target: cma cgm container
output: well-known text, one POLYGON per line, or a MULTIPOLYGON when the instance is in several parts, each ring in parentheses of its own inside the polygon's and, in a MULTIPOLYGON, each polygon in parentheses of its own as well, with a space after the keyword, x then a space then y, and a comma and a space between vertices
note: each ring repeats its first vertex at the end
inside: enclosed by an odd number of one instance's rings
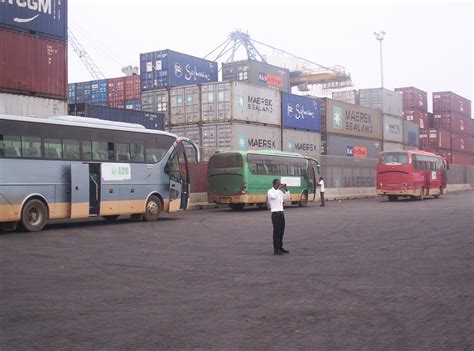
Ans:
POLYGON ((403 150, 404 148, 404 147, 403 143, 398 143, 394 142, 384 141, 383 144, 383 151, 392 151, 403 150))
POLYGON ((357 158, 376 158, 379 152, 382 151, 382 142, 379 140, 373 140, 335 135, 327 135, 327 139, 322 141, 322 154, 333 156, 337 156, 357 158))
POLYGON ((90 117, 113 121, 130 123, 141 124, 147 129, 164 130, 164 125, 163 116, 159 114, 155 113, 124 109, 112 108, 104 106, 85 104, 76 104, 72 105, 69 105, 69 114, 84 117, 90 117))
POLYGON ((205 161, 217 150, 281 150, 281 132, 280 127, 254 125, 242 123, 221 123, 217 124, 209 124, 201 126, 201 136, 203 156, 205 161))
POLYGON ((394 90, 402 95, 403 109, 405 111, 411 111, 416 110, 424 112, 427 112, 428 108, 428 103, 427 92, 414 87, 405 87, 401 88, 397 88, 394 90))
POLYGON ((429 122, 429 113, 423 111, 415 110, 408 110, 403 112, 403 116, 407 121, 411 121, 417 124, 418 124, 420 129, 427 129, 432 127, 429 122))
POLYGON ((383 115, 383 140, 386 141, 399 143, 403 143, 403 118, 399 117, 387 115, 383 115))
POLYGON ((67 102, 62 100, 43 98, 21 95, 0 93, 0 114, 16 115, 30 117, 44 117, 66 115, 67 113, 67 102))
POLYGON ((190 86, 178 87, 169 89, 170 99, 170 125, 172 126, 197 123, 200 122, 201 113, 200 112, 201 103, 200 94, 200 87, 196 85, 190 86))
POLYGON ((140 95, 141 91, 140 86, 140 76, 136 75, 131 75, 133 76, 128 76, 124 77, 125 84, 124 99, 127 100, 136 100, 140 99, 140 95))
POLYGON ((202 105, 201 107, 203 123, 211 123, 237 121, 274 125, 280 126, 281 122, 281 93, 275 90, 239 82, 220 82, 222 83, 207 84, 201 85, 201 93, 202 105))
POLYGON ((67 42, 43 38, 23 33, 0 29, 0 65, 1 69, 0 80, 0 91, 18 93, 65 100, 67 99, 67 42))
POLYGON ((67 40, 67 0, 10 0, 0 0, 0 27, 9 28, 16 31, 23 31, 32 34, 36 34, 65 41, 67 40))
POLYGON ((383 111, 383 113, 389 114, 397 116, 402 116, 403 109, 403 105, 402 98, 401 94, 395 92, 387 89, 377 88, 373 89, 359 89, 359 102, 360 106, 361 106, 383 111))
POLYGON ((332 99, 352 104, 359 104, 359 93, 357 90, 353 89, 352 90, 340 91, 338 91, 332 92, 332 99))
POLYGON ((403 127, 404 139, 403 141, 405 145, 419 146, 419 141, 420 131, 419 127, 416 123, 408 121, 404 120, 406 121, 403 121, 403 127))
POLYGON ((452 92, 433 92, 433 113, 438 114, 446 112, 456 113, 465 117, 471 118, 471 101, 452 92))
POLYGON ((210 61, 169 50, 162 50, 153 52, 145 53, 140 54, 141 90, 144 91, 155 89, 197 84, 215 82, 218 80, 218 66, 216 62, 210 61))
POLYGON ((472 121, 470 118, 466 118, 455 114, 449 113, 438 113, 433 115, 433 128, 440 129, 444 129, 460 135, 471 135, 471 125, 472 121))
POLYGON ((289 129, 283 129, 282 134, 282 151, 295 152, 300 153, 314 158, 319 159, 321 152, 321 134, 314 132, 297 130, 289 129))
POLYGON ((383 112, 326 98, 322 99, 321 120, 321 127, 322 137, 324 138, 326 134, 340 134, 360 138, 382 139, 382 113, 383 112))
POLYGON ((258 61, 249 59, 249 60, 231 62, 229 63, 223 63, 222 68, 222 77, 223 81, 238 81, 245 82, 250 84, 263 86, 269 88, 289 92, 290 90, 290 74, 288 69, 279 67, 258 61))
POLYGON ((320 101, 316 99, 296 95, 283 92, 281 97, 282 101, 282 126, 285 128, 293 128, 303 130, 307 130, 319 132, 320 130, 321 117, 320 112, 320 101))
POLYGON ((451 137, 451 147, 453 152, 463 152, 472 153, 473 148, 472 145, 472 137, 470 136, 459 136, 461 135, 452 134, 451 137))

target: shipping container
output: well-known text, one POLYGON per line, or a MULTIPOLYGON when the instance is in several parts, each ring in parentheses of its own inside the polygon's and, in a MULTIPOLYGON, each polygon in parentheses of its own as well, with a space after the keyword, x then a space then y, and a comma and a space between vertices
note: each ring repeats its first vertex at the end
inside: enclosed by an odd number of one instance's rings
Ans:
POLYGON ((320 131, 321 116, 320 111, 320 101, 316 99, 287 93, 283 92, 281 96, 282 102, 282 126, 285 128, 293 128, 303 130, 320 131))
POLYGON ((9 0, 2 0, 0 3, 0 27, 9 28, 13 30, 26 32, 31 34, 35 34, 65 41, 67 40, 67 20, 68 16, 67 7, 68 0, 29 0, 17 1, 9 0))
POLYGON ((408 110, 403 112, 403 117, 408 121, 414 122, 414 123, 418 124, 420 129, 428 129, 432 127, 429 122, 429 113, 418 110, 408 110))
POLYGON ((459 114, 465 117, 471 118, 471 101, 452 92, 433 92, 433 113, 438 114, 448 112, 459 114))
POLYGON ((4 114, 21 116, 32 117, 43 117, 67 115, 67 102, 63 100, 51 99, 35 97, 23 95, 0 93, 0 114, 4 114))
POLYGON ((218 66, 216 62, 206 60, 170 50, 163 50, 152 52, 140 54, 141 90, 144 91, 156 89, 214 82, 218 81, 218 66))
POLYGON ((384 124, 383 139, 385 141, 390 141, 392 142, 403 143, 404 134, 403 133, 403 118, 384 114, 383 117, 383 126, 384 124))
POLYGON ((237 82, 222 82, 211 84, 203 84, 201 90, 202 108, 202 123, 209 123, 239 121, 280 126, 281 122, 281 95, 278 91, 258 86, 237 82))
POLYGON ((429 148, 440 148, 450 150, 451 148, 451 135, 448 131, 442 130, 433 129, 429 129, 428 132, 428 142, 429 148))
POLYGON ((351 136, 382 140, 382 112, 375 110, 325 98, 323 98, 321 106, 321 131, 323 139, 325 133, 340 134, 351 136))
POLYGON ((397 88, 394 90, 402 95, 403 109, 404 111, 408 110, 410 111, 417 110, 421 112, 427 112, 428 108, 428 103, 427 92, 414 87, 404 87, 402 88, 397 88))
POLYGON ((418 150, 419 148, 418 146, 410 145, 408 145, 404 144, 403 147, 404 150, 418 150))
POLYGON ((358 158, 350 157, 328 156, 321 156, 321 174, 324 178, 326 187, 331 188, 344 188, 375 187, 376 169, 376 158, 358 158))
POLYGON ((402 116, 403 109, 403 105, 402 98, 401 94, 395 92, 387 89, 376 88, 374 89, 359 89, 359 102, 360 106, 367 107, 373 109, 379 110, 386 114, 389 114, 397 116, 402 116))
POLYGON ((68 84, 68 95, 67 97, 68 103, 75 103, 76 101, 76 88, 74 83, 70 84, 68 84))
POLYGON ((107 94, 108 83, 106 79, 102 79, 104 80, 99 80, 91 81, 91 90, 90 101, 86 101, 86 102, 90 102, 95 105, 105 105, 106 107, 107 103, 108 93, 107 94))
POLYGON ((470 135, 466 136, 462 136, 454 134, 452 134, 451 137, 451 148, 453 152, 463 152, 472 153, 473 148, 472 145, 472 138, 470 135))
POLYGON ((0 65, 1 69, 0 80, 0 91, 7 92, 24 94, 57 99, 67 100, 67 42, 48 39, 18 32, 0 29, 0 65))
POLYGON ((473 158, 472 154, 468 153, 454 152, 452 152, 452 158, 451 162, 452 164, 469 165, 473 165, 473 158))
POLYGON ((108 106, 113 107, 120 106, 124 107, 125 93, 125 77, 119 77, 117 78, 107 79, 107 100, 108 106))
MULTIPOLYGON (((201 147, 201 130, 199 126, 198 125, 194 125, 190 126, 186 126, 170 127, 168 131, 182 137, 186 137, 192 140, 200 147, 201 147)), ((201 152, 202 154, 202 149, 201 152)))
POLYGON ((170 107, 169 98, 169 91, 166 89, 158 89, 156 90, 145 91, 141 93, 141 107, 142 111, 154 112, 159 113, 164 115, 165 122, 165 126, 169 126, 170 107))
POLYGON ((140 76, 136 75, 131 75, 133 76, 128 76, 124 77, 125 85, 125 95, 124 99, 127 100, 136 100, 140 99, 141 88, 140 87, 140 76))
POLYGON ((170 89, 170 105, 171 109, 170 114, 170 126, 199 123, 201 119, 200 109, 201 105, 200 88, 197 84, 192 86, 178 87, 170 89))
POLYGON ((123 101, 108 101, 107 104, 108 107, 117 108, 125 109, 125 101, 121 100, 123 101))
POLYGON ((222 81, 239 81, 255 85, 263 86, 268 88, 280 90, 286 92, 290 92, 290 74, 288 69, 279 67, 258 61, 249 59, 249 60, 231 62, 222 64, 222 81))
POLYGON ((332 92, 332 99, 334 100, 341 101, 346 103, 355 104, 359 104, 359 94, 358 90, 352 89, 354 90, 336 91, 332 92))
POLYGON ((403 143, 399 143, 395 142, 384 141, 383 144, 383 151, 395 151, 404 150, 404 146, 403 143))
POLYGON ((447 130, 453 133, 464 135, 471 135, 471 127, 472 119, 463 117, 456 114, 448 113, 433 114, 433 128, 447 130))
POLYGON ((282 134, 282 151, 295 152, 315 158, 319 159, 321 152, 321 134, 314 132, 297 130, 289 129, 283 129, 282 134))
POLYGON ((376 158, 379 152, 382 151, 382 142, 379 140, 373 140, 350 137, 331 134, 328 134, 325 140, 322 140, 322 154, 326 155, 359 158, 376 158))
POLYGON ((413 122, 409 121, 404 120, 406 121, 403 121, 403 130, 404 136, 403 141, 405 145, 409 145, 414 146, 416 147, 420 145, 420 139, 419 141, 420 133, 419 125, 413 122))
POLYGON ((164 118, 162 114, 132 110, 113 108, 104 106, 87 104, 82 103, 80 104, 69 104, 69 114, 72 115, 97 118, 105 120, 122 122, 139 124, 143 125, 146 129, 164 130, 164 118))
POLYGON ((124 104, 124 108, 126 109, 137 110, 141 110, 141 101, 139 100, 126 100, 124 104))

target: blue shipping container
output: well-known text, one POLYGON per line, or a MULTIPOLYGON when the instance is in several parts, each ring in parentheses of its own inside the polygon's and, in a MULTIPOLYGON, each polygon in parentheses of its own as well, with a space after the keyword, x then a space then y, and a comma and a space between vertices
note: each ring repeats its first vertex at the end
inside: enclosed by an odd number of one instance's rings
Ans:
POLYGON ((217 62, 210 61, 169 50, 162 50, 153 52, 140 54, 141 89, 144 91, 156 89, 206 83, 217 82, 218 78, 218 67, 217 62))
POLYGON ((76 101, 76 88, 74 83, 70 84, 68 84, 68 102, 71 103, 75 103, 76 101))
POLYGON ((4 27, 27 32, 34 32, 41 35, 62 40, 67 40, 67 0, 0 0, 0 27, 4 27))
POLYGON ((141 101, 139 100, 125 100, 124 107, 125 105, 125 109, 140 110, 141 110, 141 101))
POLYGON ((282 95, 282 123, 284 128, 294 128, 303 130, 307 130, 319 132, 320 130, 321 117, 320 108, 320 102, 319 100, 283 92, 282 95))
POLYGON ((90 102, 94 104, 100 104, 107 103, 107 97, 108 97, 107 93, 108 85, 107 80, 95 80, 97 81, 92 81, 90 82, 91 88, 91 93, 90 102))

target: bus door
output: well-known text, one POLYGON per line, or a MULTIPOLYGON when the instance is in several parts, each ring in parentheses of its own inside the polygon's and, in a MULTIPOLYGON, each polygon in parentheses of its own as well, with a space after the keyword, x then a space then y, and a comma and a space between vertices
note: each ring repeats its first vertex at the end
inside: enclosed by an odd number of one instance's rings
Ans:
POLYGON ((316 161, 312 159, 308 159, 308 167, 307 171, 308 177, 308 200, 310 201, 314 201, 316 196, 316 191, 319 177, 319 163, 316 161))
POLYGON ((90 211, 90 203, 89 198, 90 194, 89 177, 89 164, 77 163, 71 163, 71 218, 88 218, 90 211))

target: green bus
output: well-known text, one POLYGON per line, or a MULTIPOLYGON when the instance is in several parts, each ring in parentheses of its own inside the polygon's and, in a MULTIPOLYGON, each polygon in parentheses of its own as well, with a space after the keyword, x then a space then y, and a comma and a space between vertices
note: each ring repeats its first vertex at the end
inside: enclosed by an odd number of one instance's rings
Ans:
POLYGON ((320 164, 316 159, 296 153, 265 150, 261 151, 238 151, 218 152, 211 156, 208 165, 208 203, 227 204, 234 210, 241 210, 247 205, 256 205, 260 207, 266 207, 266 195, 268 190, 272 185, 272 179, 281 178, 281 182, 288 185, 291 195, 290 203, 301 206, 306 206, 309 201, 314 201, 316 194, 316 187, 320 172, 320 164))

